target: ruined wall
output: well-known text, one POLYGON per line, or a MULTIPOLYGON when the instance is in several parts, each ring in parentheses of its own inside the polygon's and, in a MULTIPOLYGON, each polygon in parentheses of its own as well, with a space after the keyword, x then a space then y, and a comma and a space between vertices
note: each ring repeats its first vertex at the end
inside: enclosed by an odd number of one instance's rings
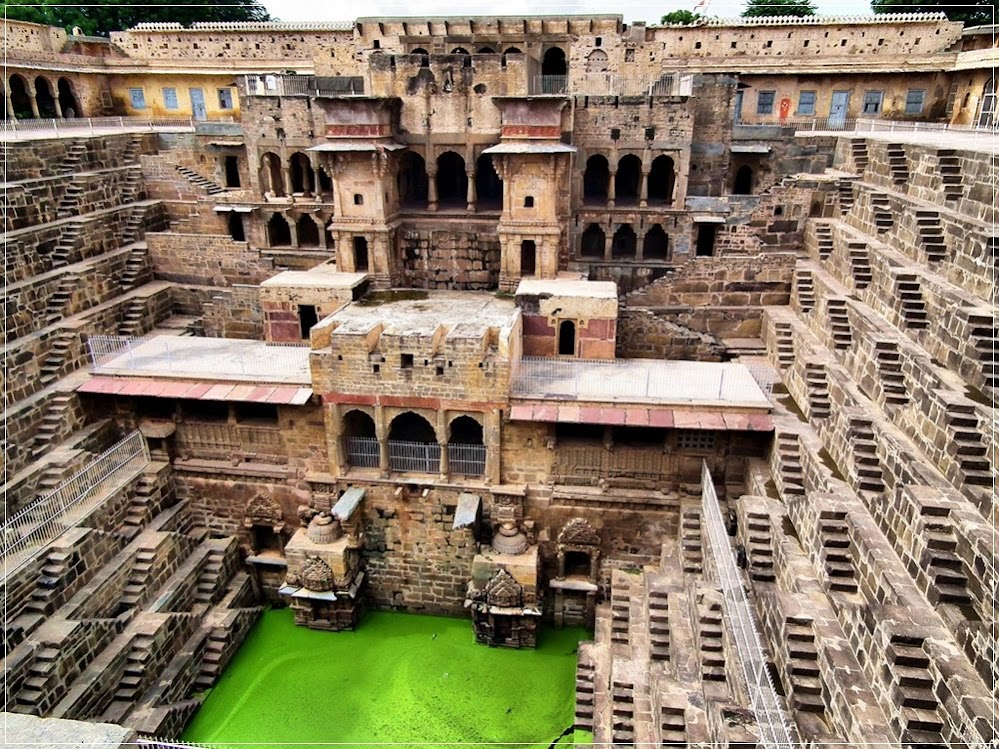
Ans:
POLYGON ((407 222, 399 237, 400 250, 406 275, 406 285, 415 288, 439 289, 489 290, 497 288, 500 268, 500 244, 495 232, 495 222, 461 222, 461 228, 443 228, 446 222, 436 222, 437 228, 431 228, 430 222, 407 222))
POLYGON ((257 284, 273 275, 273 267, 245 242, 236 242, 227 235, 182 234, 173 232, 150 232, 146 237, 153 269, 157 278, 182 283, 224 287, 233 284, 257 284))
POLYGON ((707 361, 724 361, 724 346, 719 342, 719 338, 677 322, 674 314, 660 314, 644 309, 622 309, 618 324, 619 331, 616 355, 620 358, 641 358, 707 361))

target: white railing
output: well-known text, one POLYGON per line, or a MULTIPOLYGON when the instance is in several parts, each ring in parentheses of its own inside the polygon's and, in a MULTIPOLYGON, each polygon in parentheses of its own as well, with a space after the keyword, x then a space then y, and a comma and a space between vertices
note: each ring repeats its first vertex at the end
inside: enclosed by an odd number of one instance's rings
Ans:
POLYGON ((120 336, 90 336, 87 343, 94 371, 100 373, 119 373, 170 376, 212 377, 227 379, 256 379, 306 385, 311 382, 309 363, 310 349, 308 345, 272 346, 263 341, 234 339, 161 336, 143 338, 120 336))
POLYGON ((255 96, 323 96, 330 97, 364 95, 364 78, 359 76, 339 76, 327 77, 307 75, 291 75, 270 74, 266 75, 247 75, 242 78, 246 95, 255 96))
POLYGON ((691 96, 693 75, 684 75, 664 74, 656 76, 632 76, 609 73, 587 73, 582 75, 574 75, 569 84, 570 92, 575 95, 602 96, 691 96))
POLYGON ((368 468, 378 468, 380 464, 380 447, 377 438, 347 436, 345 441, 348 463, 351 467, 368 468))
POLYGON ((858 118, 824 117, 807 117, 795 116, 782 119, 773 115, 764 116, 744 115, 735 125, 748 127, 767 126, 793 128, 799 131, 845 131, 861 133, 866 132, 948 132, 978 134, 994 134, 999 124, 994 124, 985 126, 952 124, 941 122, 933 122, 864 117, 858 118))
POLYGON ((485 473, 486 449, 484 445, 449 443, 447 447, 449 471, 453 474, 460 474, 466 476, 480 476, 485 473))
POLYGON ((513 377, 511 392, 516 397, 590 401, 633 402, 715 402, 768 405, 767 397, 749 369, 741 363, 718 363, 640 359, 618 360, 591 360, 524 357, 520 362, 513 377))
POLYGON ((440 473, 441 447, 438 443, 427 443, 390 440, 388 444, 389 450, 389 462, 392 470, 406 472, 433 473, 440 473))
POLYGON ((99 131, 113 129, 136 130, 153 132, 160 130, 193 130, 199 122, 233 123, 231 116, 209 120, 196 120, 192 118, 153 118, 129 116, 116 117, 6 120, 0 123, 0 133, 9 134, 46 132, 50 131, 54 134, 77 133, 84 135, 99 131))
POLYGON ((103 453, 49 494, 21 510, 4 523, 2 536, 3 554, 7 574, 17 570, 31 559, 31 555, 25 555, 16 560, 11 559, 25 551, 43 547, 80 521, 87 513, 141 472, 150 463, 148 447, 140 432, 133 432, 103 453))
POLYGON ((768 396, 772 395, 773 387, 777 379, 777 373, 772 367, 766 364, 760 364, 746 363, 746 367, 763 393, 768 396))
POLYGON ((737 649, 754 714, 759 727, 760 745, 767 748, 791 749, 797 746, 797 740, 781 706, 767 667, 767 660, 752 609, 747 598, 732 554, 713 483, 707 463, 702 461, 702 514, 706 522, 707 534, 718 581, 724 595, 724 618, 737 649))

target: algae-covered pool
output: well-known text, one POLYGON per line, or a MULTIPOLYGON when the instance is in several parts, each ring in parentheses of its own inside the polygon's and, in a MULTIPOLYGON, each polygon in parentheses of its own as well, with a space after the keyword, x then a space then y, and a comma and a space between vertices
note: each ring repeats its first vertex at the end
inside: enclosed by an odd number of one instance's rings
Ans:
POLYGON ((186 730, 181 739, 206 743, 249 742, 246 746, 272 746, 276 744, 449 743, 526 744, 547 747, 573 724, 576 653, 578 642, 590 636, 583 629, 542 630, 537 650, 511 650, 475 645, 470 620, 387 612, 367 613, 356 632, 321 632, 294 626, 291 610, 266 610, 186 730))

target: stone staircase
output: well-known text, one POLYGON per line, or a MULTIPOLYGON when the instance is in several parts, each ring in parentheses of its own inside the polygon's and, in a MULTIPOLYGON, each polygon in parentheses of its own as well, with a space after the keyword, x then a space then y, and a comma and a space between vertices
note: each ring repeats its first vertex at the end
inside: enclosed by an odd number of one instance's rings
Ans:
POLYGON ((66 155, 57 168, 56 173, 63 175, 69 175, 80 171, 80 167, 84 157, 88 149, 86 141, 82 140, 74 140, 68 150, 66 155))
POLYGON ((129 170, 120 190, 122 198, 121 199, 122 204, 134 203, 142 197, 143 176, 140 168, 135 168, 129 170))
POLYGON ((928 315, 925 302, 921 292, 921 287, 917 277, 913 274, 899 274, 895 280, 895 290, 897 298, 901 301, 901 313, 907 327, 915 329, 922 329, 928 326, 928 315))
POLYGON ((684 573, 694 575, 702 575, 703 567, 703 549, 701 527, 701 515, 698 509, 689 508, 682 511, 680 531, 683 569, 684 573))
POLYGON ((81 276, 78 271, 70 271, 62 276, 55 290, 47 301, 45 315, 48 324, 52 324, 65 317, 67 308, 75 291, 79 289, 81 276))
POLYGON ((22 687, 16 694, 13 712, 40 715, 44 706, 43 702, 51 691, 49 687, 50 680, 57 677, 60 658, 60 653, 59 649, 43 642, 40 647, 35 653, 34 659, 29 669, 29 675, 22 687))
POLYGON ((670 631, 668 607, 668 592, 651 588, 648 592, 648 623, 650 656, 653 661, 670 661, 670 631))
POLYGON ((121 321, 118 327, 118 334, 124 336, 133 337, 137 337, 142 334, 146 315, 145 304, 145 299, 141 297, 134 297, 129 299, 124 308, 121 321))
POLYGON ((903 185, 907 183, 909 179, 909 172, 907 159, 904 148, 901 144, 893 143, 887 143, 885 149, 887 155, 891 179, 897 185, 903 185))
POLYGON ((150 521, 157 508, 152 505, 159 499, 155 475, 141 474, 130 500, 129 506, 122 524, 122 531, 127 538, 134 538, 150 521))
POLYGON ((224 592, 227 572, 225 566, 226 548, 213 548, 208 551, 206 561, 198 576, 194 599, 196 603, 215 604, 220 596, 224 592))
POLYGON ((593 731, 594 703, 594 665, 581 650, 577 665, 576 676, 575 724, 576 730, 593 731))
POLYGON ((853 206, 855 201, 854 190, 854 185, 856 181, 857 177, 850 177, 841 179, 837 181, 837 188, 841 215, 845 215, 853 206))
POLYGON ((79 215, 80 211, 81 197, 86 190, 83 186, 72 181, 66 188, 58 203, 56 212, 57 218, 68 218, 74 216, 79 215))
POLYGON ((938 165, 937 169, 942 181, 943 193, 945 202, 960 200, 963 196, 963 185, 960 162, 957 152, 953 150, 938 150, 938 165))
POLYGON ((799 441, 797 435, 785 432, 778 434, 776 448, 784 497, 805 495, 803 471, 801 463, 799 441))
POLYGON ((130 291, 138 285, 139 278, 143 275, 146 269, 148 256, 148 250, 145 244, 134 246, 131 250, 127 259, 124 270, 120 279, 120 286, 123 293, 130 291))
POLYGON ((69 331, 59 331, 52 337, 52 344, 46 357, 41 364, 39 380, 44 388, 58 380, 72 355, 72 348, 77 339, 76 333, 69 331))
POLYGON ((934 681, 929 670, 930 661, 922 646, 923 638, 894 635, 888 645, 886 669, 891 677, 891 693, 900 710, 897 719, 905 746, 917 746, 921 749, 944 749, 952 745, 943 736, 944 723, 937 710, 939 703, 934 693, 934 681))
POLYGON ((940 220, 940 214, 935 211, 920 211, 916 210, 916 224, 918 235, 918 240, 926 254, 927 261, 931 263, 944 261, 947 257, 947 249, 943 230, 940 220))
POLYGON ((70 258, 75 248, 83 228, 81 224, 75 223, 64 224, 61 230, 60 237, 54 248, 50 257, 52 269, 66 266, 70 264, 70 258))
POLYGON ((870 200, 872 209, 875 229, 877 234, 884 234, 893 228, 895 221, 889 198, 882 193, 872 193, 870 200))
POLYGON ((811 271, 804 269, 797 269, 795 272, 795 287, 797 295, 798 305, 802 313, 810 312, 815 306, 815 299, 813 277, 811 271))
POLYGON ((146 592, 147 586, 152 575, 156 560, 156 550, 140 548, 137 552, 130 569, 120 600, 120 606, 124 609, 133 609, 140 605, 146 592))
POLYGON ((841 298, 827 298, 827 314, 829 319, 833 342, 833 347, 841 350, 850 348, 853 341, 846 300, 841 298))
POLYGON ((70 412, 70 406, 74 398, 74 394, 57 393, 47 403, 43 417, 34 438, 32 446, 34 458, 37 458, 56 443, 60 431, 63 425, 67 423, 70 412))
POLYGON ((877 451, 873 422, 868 419, 853 418, 850 422, 850 429, 854 468, 856 473, 858 490, 881 494, 885 489, 881 464, 877 451))
POLYGON ((957 544, 952 524, 938 521, 926 522, 922 535, 926 542, 926 549, 921 560, 921 566, 926 570, 930 583, 927 594, 931 601, 942 604, 951 604, 962 607, 972 606, 972 599, 968 590, 968 570, 963 560, 956 554, 957 544))
POLYGON ((46 555, 45 563, 41 569, 41 573, 25 607, 25 612, 46 616, 52 613, 59 602, 60 592, 63 587, 63 582, 72 562, 72 553, 64 550, 55 550, 46 555))
POLYGON ((131 642, 126 659, 124 670, 114 694, 114 700, 129 703, 133 702, 138 698, 143 686, 146 670, 146 664, 151 658, 152 651, 154 647, 154 636, 140 631, 131 642))
POLYGON ((868 245, 864 242, 856 241, 849 241, 847 245, 852 277, 855 285, 858 290, 866 289, 872 283, 872 275, 868 245))
POLYGON ((982 436, 984 432, 972 404, 948 403, 945 414, 946 426, 952 438, 947 447, 948 452, 952 455, 960 468, 962 483, 985 486, 992 486, 993 478, 986 448, 983 443, 982 436))
POLYGON ((712 596, 702 594, 699 598, 697 609, 696 638, 700 655, 701 677, 704 682, 727 682, 725 663, 722 606, 721 601, 712 596))
POLYGON ((627 680, 616 677, 612 680, 611 689, 613 702, 612 709, 612 741, 614 745, 629 745, 634 743, 634 685, 627 680))
POLYGON ((820 260, 825 260, 830 256, 834 248, 834 244, 831 225, 827 223, 818 223, 814 226, 817 239, 818 255, 820 260))
POLYGON ((823 565, 829 579, 829 588, 834 591, 855 594, 858 590, 856 570, 850 549, 851 543, 847 529, 845 512, 828 510, 821 513, 819 520, 819 529, 822 543, 823 565))
POLYGON ((216 183, 204 177, 197 172, 187 167, 178 164, 174 169, 179 173, 189 182, 210 195, 215 195, 224 192, 224 188, 216 183))
POLYGON ((825 703, 822 695, 823 690, 818 662, 818 652, 811 620, 804 617, 787 617, 785 621, 784 634, 788 656, 786 668, 791 688, 791 703, 795 710, 813 713, 825 713, 825 703))
POLYGON ((144 232, 145 218, 145 212, 146 208, 143 206, 134 206, 129 209, 128 217, 122 230, 121 240, 123 245, 131 244, 138 241, 144 232))
POLYGON ((825 368, 820 365, 808 363, 805 368, 805 380, 810 417, 819 419, 828 417, 831 410, 830 394, 828 388, 828 382, 825 368))
POLYGON ((863 175, 869 164, 869 156, 866 141, 862 140, 851 140, 851 157, 853 162, 854 168, 858 175, 863 175))
POLYGON ((774 323, 774 330, 776 338, 775 347, 777 361, 779 368, 784 369, 791 367, 795 360, 794 342, 791 323, 786 321, 778 321, 774 323))
POLYGON ((998 375, 997 370, 997 338, 999 338, 993 316, 986 314, 973 313, 968 315, 968 321, 971 327, 971 336, 978 359, 981 363, 985 377, 986 386, 990 388, 996 388, 998 375))
POLYGON ((661 705, 660 710, 660 747, 688 747, 684 709, 679 706, 661 705))
POLYGON ((773 552, 771 541, 771 529, 769 517, 762 513, 751 513, 747 515, 746 531, 744 535, 750 564, 749 575, 755 581, 770 583, 774 582, 776 578, 774 570, 773 552))
POLYGON ((142 135, 133 135, 125 148, 122 152, 121 157, 123 164, 131 164, 136 163, 143 137, 142 135))
POLYGON ((629 646, 630 602, 630 588, 622 589, 618 586, 613 587, 611 599, 611 643, 629 646))
POLYGON ((895 406, 903 406, 909 402, 909 398, 902 369, 901 358, 897 344, 892 341, 881 339, 874 342, 875 361, 886 403, 895 406))

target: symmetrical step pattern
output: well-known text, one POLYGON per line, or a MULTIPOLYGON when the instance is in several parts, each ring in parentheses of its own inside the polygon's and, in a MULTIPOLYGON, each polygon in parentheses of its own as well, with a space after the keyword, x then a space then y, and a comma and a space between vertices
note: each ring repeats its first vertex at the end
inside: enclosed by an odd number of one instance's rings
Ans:
POLYGON ((46 321, 51 324, 63 318, 74 293, 80 285, 80 274, 75 271, 71 271, 62 276, 56 289, 47 301, 46 310, 46 321))
POLYGON ((701 515, 699 510, 691 508, 683 510, 681 517, 681 541, 684 573, 695 575, 700 575, 703 570, 703 547, 701 531, 701 515))
POLYGON ((872 275, 868 245, 864 242, 850 241, 847 245, 849 256, 852 277, 855 285, 858 290, 866 289, 872 283, 872 275))
POLYGON ((129 300, 123 311, 121 324, 119 324, 118 333, 123 336, 138 336, 142 334, 145 315, 145 300, 140 297, 136 297, 129 300))
POLYGON ((903 146, 895 143, 887 143, 886 149, 892 181, 897 185, 903 185, 907 183, 909 179, 909 171, 907 158, 903 146))
POLYGON ((981 363, 985 377, 986 386, 990 388, 996 388, 999 377, 997 373, 997 357, 999 353, 997 349, 997 341, 999 337, 993 316, 985 314, 971 313, 968 318, 971 327, 971 335, 977 357, 981 363))
POLYGON ((846 593, 856 593, 858 588, 856 571, 851 551, 851 543, 846 522, 846 513, 838 511, 823 511, 820 516, 819 523, 822 540, 824 568, 829 579, 830 590, 846 593))
POLYGON ((930 661, 922 646, 923 638, 894 635, 888 645, 887 662, 892 684, 892 693, 901 710, 898 719, 904 746, 925 749, 935 748, 944 749, 950 745, 943 735, 944 723, 938 711, 939 702, 934 692, 934 682, 929 669, 930 661))
POLYGON ((882 193, 873 193, 870 198, 875 228, 878 234, 884 234, 893 228, 895 221, 889 198, 882 193))
POLYGON ((909 403, 909 397, 902 368, 901 357, 897 343, 884 339, 875 341, 874 346, 878 374, 885 397, 885 402, 890 405, 901 406, 909 403))
POLYGON ((810 418, 828 418, 831 408, 831 403, 827 376, 824 366, 808 363, 805 370, 805 380, 810 418))
POLYGON ((594 664, 581 656, 577 665, 576 678, 576 692, 575 725, 576 729, 586 731, 593 731, 594 701, 594 664))
POLYGON ((59 331, 53 336, 51 346, 48 354, 41 364, 39 379, 43 386, 47 386, 58 380, 72 354, 72 348, 76 340, 76 334, 69 331, 59 331))
POLYGON ((818 651, 811 621, 805 617, 788 617, 785 621, 785 636, 788 655, 787 672, 789 679, 792 705, 796 710, 820 714, 825 712, 825 704, 822 694, 823 690, 818 660, 818 651))
POLYGON ((851 443, 858 490, 881 494, 885 488, 882 468, 880 459, 877 454, 877 443, 875 439, 873 422, 867 419, 851 419, 850 423, 851 443))
POLYGON ((85 190, 83 186, 79 184, 71 182, 66 188, 57 205, 57 209, 56 213, 58 218, 68 218, 74 216, 79 215, 80 211, 81 197, 85 190))
POLYGON ((801 269, 795 271, 795 285, 799 307, 803 313, 809 312, 815 308, 815 297, 812 271, 801 269))
POLYGON ((62 161, 56 171, 58 174, 67 175, 80 171, 81 164, 84 156, 88 150, 86 141, 82 140, 76 140, 71 145, 67 152, 66 156, 62 161))
POLYGON ((948 202, 959 200, 963 197, 963 189, 960 160, 955 150, 938 150, 938 172, 941 177, 944 200, 948 202))
POLYGON ((935 211, 917 210, 915 215, 919 241, 926 255, 927 261, 931 263, 944 261, 947 257, 947 249, 943 230, 940 219, 940 214, 935 211))
POLYGON ((865 140, 851 140, 851 155, 856 173, 860 176, 865 172, 869 163, 869 155, 867 149, 867 145, 865 140))
POLYGON ((82 231, 82 225, 75 223, 70 223, 64 225, 61 229, 59 239, 53 249, 50 257, 52 269, 66 266, 70 264, 70 258, 82 231))
POLYGON ((777 361, 780 368, 788 368, 792 366, 795 360, 794 339, 791 323, 778 321, 774 325, 774 331, 777 339, 776 344, 777 361))
POLYGON ((938 517, 924 525, 923 536, 926 541, 926 546, 921 563, 931 581, 927 594, 931 601, 941 604, 950 604, 962 607, 972 606, 972 599, 968 589, 969 575, 970 571, 962 558, 956 553, 957 545, 952 523, 945 521, 946 517, 938 517))
POLYGON ((612 643, 625 645, 629 645, 630 599, 630 590, 623 590, 616 587, 612 590, 611 603, 611 621, 612 643))
POLYGON ((752 579, 761 582, 775 582, 775 576, 771 530, 769 516, 762 513, 751 513, 747 515, 747 524, 745 536, 749 560, 749 574, 752 579))
POLYGON ((777 443, 777 451, 783 492, 785 496, 802 496, 805 492, 803 473, 800 455, 800 445, 797 435, 787 432, 778 434, 777 443))
POLYGON ((913 274, 900 274, 896 277, 895 284, 896 297, 901 301, 901 312, 907 326, 914 329, 922 329, 928 326, 928 314, 918 278, 913 274))
POLYGON ((834 349, 849 349, 853 341, 846 300, 841 298, 827 298, 827 313, 830 323, 834 349))
POLYGON ((660 709, 660 747, 687 747, 687 743, 685 713, 683 707, 663 705, 660 709))
POLYGON ((612 713, 612 740, 614 745, 629 745, 634 743, 634 685, 622 679, 615 678, 612 682, 612 696, 613 700, 612 713))
POLYGON ((195 171, 187 167, 178 164, 175 169, 192 184, 203 190, 210 195, 214 195, 224 192, 224 188, 216 183, 207 179, 195 171))
POLYGON ((62 426, 66 423, 70 414, 70 406, 74 397, 72 394, 58 393, 51 398, 47 406, 40 425, 34 437, 33 448, 35 457, 39 456, 55 444, 62 426))
POLYGON ((844 215, 853 207, 855 201, 854 192, 854 185, 855 179, 840 179, 837 183, 837 187, 839 199, 840 212, 844 215))
POLYGON ((670 631, 668 607, 668 592, 654 589, 648 592, 648 622, 650 649, 650 655, 653 661, 670 661, 670 631))
POLYGON ((832 254, 834 247, 834 243, 831 225, 827 223, 816 223, 815 229, 817 239, 818 255, 820 260, 825 260, 832 254))
POLYGON ((120 280, 121 289, 123 293, 131 290, 138 284, 138 280, 145 270, 147 261, 148 251, 145 246, 136 246, 131 249, 130 253, 120 280))
POLYGON ((698 604, 697 636, 701 660, 701 672, 702 680, 708 682, 727 682, 724 648, 722 607, 720 601, 703 599, 698 604))
POLYGON ((985 432, 975 412, 974 406, 969 403, 949 403, 945 415, 948 430, 952 437, 948 444, 948 450, 958 463, 962 475, 963 483, 984 486, 990 486, 994 483, 987 450, 981 437, 985 432))

